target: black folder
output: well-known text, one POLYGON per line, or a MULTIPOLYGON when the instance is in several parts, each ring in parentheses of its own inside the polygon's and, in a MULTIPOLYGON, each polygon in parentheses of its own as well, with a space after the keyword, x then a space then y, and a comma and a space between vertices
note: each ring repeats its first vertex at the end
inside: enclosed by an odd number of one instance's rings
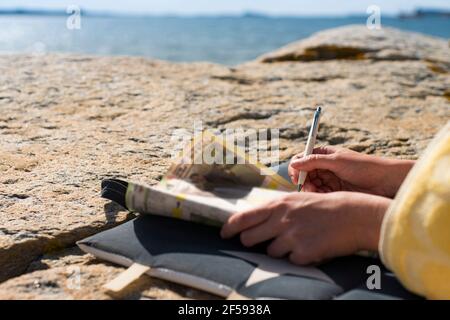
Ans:
POLYGON ((265 255, 266 243, 252 248, 247 248, 241 245, 238 239, 224 240, 220 238, 218 228, 162 216, 144 215, 111 229, 77 242, 81 249, 105 260, 125 266, 129 266, 135 263, 150 267, 148 275, 206 291, 226 298, 233 292, 250 299, 415 299, 420 298, 406 291, 389 271, 385 269, 378 259, 355 256, 337 258, 317 266, 307 268, 291 265, 287 259, 273 259, 265 255), (369 265, 378 265, 381 271, 381 289, 369 289, 366 284, 371 274, 366 272, 369 265), (262 272, 263 275, 271 272, 276 274, 253 282, 248 279, 262 272))

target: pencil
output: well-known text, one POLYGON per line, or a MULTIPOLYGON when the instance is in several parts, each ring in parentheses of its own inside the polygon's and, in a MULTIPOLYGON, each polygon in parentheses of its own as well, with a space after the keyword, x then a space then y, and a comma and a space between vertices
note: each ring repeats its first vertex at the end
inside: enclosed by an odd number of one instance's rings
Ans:
MULTIPOLYGON (((317 106, 317 108, 314 114, 313 120, 311 125, 305 151, 303 156, 307 156, 311 154, 312 154, 314 147, 318 130, 320 117, 321 115, 321 110, 322 110, 321 106, 317 106)), ((307 172, 305 171, 300 171, 299 173, 297 187, 297 191, 300 192, 303 186, 307 176, 307 172)))

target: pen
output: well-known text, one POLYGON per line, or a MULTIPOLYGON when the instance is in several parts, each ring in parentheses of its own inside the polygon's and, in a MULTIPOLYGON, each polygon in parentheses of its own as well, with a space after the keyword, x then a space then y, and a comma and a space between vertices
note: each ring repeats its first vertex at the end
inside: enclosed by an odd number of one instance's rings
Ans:
MULTIPOLYGON (((320 117, 321 113, 321 106, 317 106, 310 129, 305 151, 303 156, 307 156, 311 154, 312 154, 314 147, 318 130, 320 117)), ((297 187, 297 191, 300 192, 306 179, 307 173, 306 171, 300 171, 299 173, 297 187)))

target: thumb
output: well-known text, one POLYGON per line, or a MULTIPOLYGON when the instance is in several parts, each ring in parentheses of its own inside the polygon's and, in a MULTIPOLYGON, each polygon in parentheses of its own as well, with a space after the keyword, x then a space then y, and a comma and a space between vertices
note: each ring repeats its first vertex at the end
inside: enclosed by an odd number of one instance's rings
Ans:
POLYGON ((310 171, 320 169, 325 170, 334 171, 338 170, 339 166, 339 162, 333 154, 312 154, 305 157, 299 158, 291 161, 290 165, 293 169, 297 170, 306 171, 310 171))

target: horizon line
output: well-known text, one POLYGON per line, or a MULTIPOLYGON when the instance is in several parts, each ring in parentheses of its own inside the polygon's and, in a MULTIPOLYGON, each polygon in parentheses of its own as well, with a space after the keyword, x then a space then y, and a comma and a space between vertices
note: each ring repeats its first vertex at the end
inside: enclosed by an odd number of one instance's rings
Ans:
MULTIPOLYGON (((182 18, 201 17, 239 17, 270 18, 312 18, 316 17, 327 18, 335 18, 356 17, 367 16, 367 12, 353 12, 330 14, 302 13, 303 14, 274 13, 270 13, 262 11, 258 11, 248 10, 239 12, 195 13, 161 12, 156 13, 146 12, 123 11, 93 10, 84 9, 80 7, 81 14, 87 16, 110 17, 119 16, 142 17, 178 17, 182 18)), ((28 7, 0 7, 0 15, 55 15, 67 15, 66 9, 51 9, 28 7)), ((411 10, 400 10, 395 13, 391 12, 383 14, 388 17, 413 16, 420 11, 425 11, 432 14, 450 14, 450 8, 422 7, 417 7, 411 10)))

